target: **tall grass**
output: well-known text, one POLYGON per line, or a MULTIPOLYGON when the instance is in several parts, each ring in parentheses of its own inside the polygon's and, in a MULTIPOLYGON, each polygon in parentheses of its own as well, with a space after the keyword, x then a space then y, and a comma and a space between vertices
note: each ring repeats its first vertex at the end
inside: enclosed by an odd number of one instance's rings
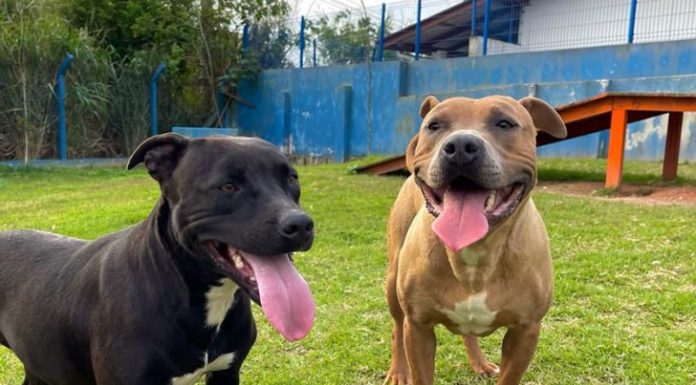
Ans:
MULTIPOLYGON (((157 52, 143 52, 137 57, 114 61, 109 54, 88 31, 72 29, 58 11, 51 8, 51 2, 35 1, 0 2, 0 159, 19 159, 24 160, 56 157, 56 111, 55 72, 68 51, 76 57, 67 73, 66 105, 68 128, 68 156, 75 158, 127 155, 147 134, 149 125, 148 84, 150 73, 160 62, 157 52)), ((163 79, 160 91, 161 127, 166 128, 175 123, 196 123, 204 120, 203 114, 195 105, 202 104, 196 97, 181 95, 183 86, 163 79)))

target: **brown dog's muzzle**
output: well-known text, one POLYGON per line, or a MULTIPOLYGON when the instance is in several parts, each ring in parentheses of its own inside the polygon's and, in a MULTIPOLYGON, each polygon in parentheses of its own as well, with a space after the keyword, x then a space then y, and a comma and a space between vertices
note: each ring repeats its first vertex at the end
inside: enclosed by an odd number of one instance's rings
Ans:
POLYGON ((422 192, 429 212, 437 218, 432 228, 450 249, 457 251, 483 237, 491 227, 511 215, 529 191, 530 177, 526 174, 507 175, 503 171, 494 148, 475 132, 459 131, 444 138, 435 154, 434 159, 427 170, 417 169, 416 180, 422 192))

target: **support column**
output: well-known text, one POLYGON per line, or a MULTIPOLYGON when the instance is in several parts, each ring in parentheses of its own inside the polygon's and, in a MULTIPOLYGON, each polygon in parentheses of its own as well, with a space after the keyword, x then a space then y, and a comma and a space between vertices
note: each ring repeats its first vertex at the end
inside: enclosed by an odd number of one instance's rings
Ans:
POLYGON ((680 145, 683 116, 683 112, 671 112, 669 116, 665 149, 663 164, 663 170, 662 177, 664 181, 671 181, 676 179, 677 173, 680 145))
MULTIPOLYGON (((350 156, 350 145, 351 127, 350 123, 351 111, 352 87, 349 85, 341 85, 338 90, 338 98, 343 100, 343 111, 340 111, 342 120, 342 124, 337 128, 335 136, 335 151, 334 155, 335 161, 339 163, 347 161, 350 156)), ((340 116, 337 112, 337 117, 340 116)))
POLYGON ((609 135, 609 144, 605 184, 605 188, 610 189, 616 189, 620 188, 622 180, 624 153, 627 125, 627 111, 624 109, 613 109, 611 116, 611 123, 609 135))

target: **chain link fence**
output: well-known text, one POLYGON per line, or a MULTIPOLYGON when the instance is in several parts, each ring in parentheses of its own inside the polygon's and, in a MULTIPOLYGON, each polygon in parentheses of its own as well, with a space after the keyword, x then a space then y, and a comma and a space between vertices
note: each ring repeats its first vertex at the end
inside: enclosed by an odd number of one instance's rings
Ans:
MULTIPOLYGON (((465 0, 411 0, 390 2, 384 5, 362 7, 357 1, 339 11, 313 12, 303 17, 285 19, 272 26, 273 33, 252 33, 250 46, 262 57, 268 57, 270 51, 276 55, 273 60, 262 61, 262 68, 306 67, 362 63, 369 61, 396 60, 412 60, 557 50, 635 43, 643 43, 696 38, 696 1, 690 0, 465 0)), ((269 27, 252 27, 252 29, 267 31, 269 27)))

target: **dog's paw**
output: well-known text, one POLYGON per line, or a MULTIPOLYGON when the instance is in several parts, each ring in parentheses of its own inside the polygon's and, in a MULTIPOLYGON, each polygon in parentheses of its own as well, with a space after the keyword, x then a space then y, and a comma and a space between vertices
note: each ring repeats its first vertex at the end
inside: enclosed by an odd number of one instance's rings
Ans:
POLYGON ((500 371, 499 367, 496 364, 488 362, 484 362, 482 363, 472 364, 472 368, 479 376, 488 377, 494 377, 498 375, 500 371))
POLYGON ((383 385, 408 385, 408 373, 401 370, 390 369, 384 380, 383 385))

